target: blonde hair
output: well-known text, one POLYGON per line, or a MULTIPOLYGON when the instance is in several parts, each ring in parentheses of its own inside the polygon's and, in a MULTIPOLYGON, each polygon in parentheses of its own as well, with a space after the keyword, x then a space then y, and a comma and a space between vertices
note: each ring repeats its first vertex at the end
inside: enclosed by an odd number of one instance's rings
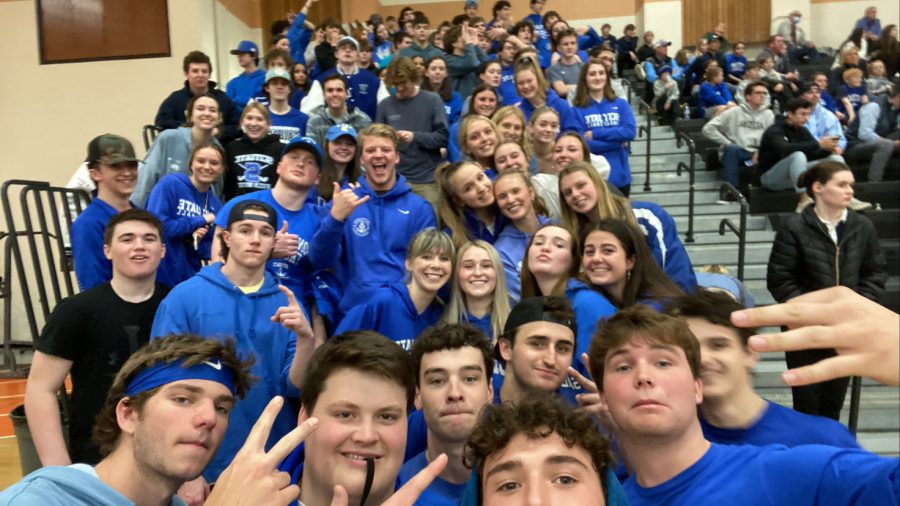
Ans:
POLYGON ((436 168, 435 177, 438 192, 437 213, 440 224, 449 229, 453 244, 458 249, 471 239, 465 225, 463 213, 465 206, 455 204, 456 195, 452 187, 452 178, 461 168, 471 165, 483 171, 484 169, 477 161, 464 161, 455 163, 442 163, 436 168))
POLYGON ((572 163, 559 172, 559 187, 562 221, 570 230, 579 231, 585 224, 609 218, 614 218, 626 221, 631 225, 638 226, 628 199, 611 193, 602 179, 591 164, 584 161, 572 163), (597 198, 597 205, 585 215, 577 213, 568 206, 563 195, 562 182, 565 177, 578 172, 583 172, 589 177, 594 185, 597 198))
POLYGON ((521 73, 527 71, 531 71, 535 76, 537 82, 536 97, 542 105, 546 103, 547 97, 547 90, 549 86, 540 68, 534 60, 535 59, 523 59, 523 60, 515 64, 514 77, 514 83, 518 92, 517 80, 516 77, 521 73))
POLYGON ((501 135, 497 126, 487 117, 477 114, 469 114, 462 119, 458 131, 458 139, 460 150, 463 154, 467 155, 470 159, 474 159, 471 152, 469 152, 467 144, 467 137, 469 129, 474 122, 479 121, 484 121, 490 125, 495 135, 497 142, 497 146, 502 140, 501 135))
POLYGON ((429 228, 420 231, 412 238, 408 245, 407 249, 406 260, 412 260, 436 250, 441 253, 444 253, 453 258, 455 250, 454 244, 446 233, 434 228, 429 228))
POLYGON ((379 137, 389 139, 392 143, 395 149, 397 149, 399 145, 399 138, 395 129, 389 125, 378 123, 373 123, 361 130, 358 134, 357 144, 358 144, 357 150, 361 153, 366 141, 367 137, 379 137))
POLYGON ((528 123, 521 109, 513 105, 502 107, 495 112, 491 119, 494 124, 499 128, 500 124, 509 116, 514 116, 521 122, 522 128, 522 138, 519 143, 522 147, 529 161, 534 153, 533 145, 530 133, 527 128, 528 123))
POLYGON ((492 344, 501 335, 511 308, 505 278, 505 271, 496 249, 487 242, 482 240, 475 240, 462 245, 456 252, 454 275, 451 281, 451 290, 449 302, 444 312, 443 321, 450 323, 468 323, 468 311, 466 301, 466 295, 461 289, 458 278, 458 271, 465 253, 472 248, 480 248, 486 251, 496 274, 496 282, 491 305, 491 327, 493 334, 492 344))
MULTIPOLYGON (((529 174, 521 170, 507 170, 498 174, 494 182, 494 186, 495 190, 498 182, 503 179, 514 176, 518 176, 524 183, 528 189, 532 191, 534 198, 532 202, 533 209, 536 215, 549 216, 550 214, 548 209, 543 199, 538 194, 536 190, 529 174)), ((505 144, 516 144, 511 142, 504 143, 505 144)))
POLYGON ((260 113, 264 118, 265 122, 269 125, 271 125, 271 118, 269 112, 266 107, 258 102, 254 101, 250 101, 244 108, 240 118, 240 122, 242 123, 248 113, 252 111, 256 111, 260 113))

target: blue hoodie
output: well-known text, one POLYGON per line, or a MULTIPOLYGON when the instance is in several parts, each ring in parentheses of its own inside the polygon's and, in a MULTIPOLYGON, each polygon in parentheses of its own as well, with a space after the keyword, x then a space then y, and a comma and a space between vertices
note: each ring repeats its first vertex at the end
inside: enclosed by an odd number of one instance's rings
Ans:
POLYGON ((112 265, 110 260, 106 258, 103 252, 104 241, 103 236, 107 224, 112 217, 117 214, 117 210, 99 198, 95 196, 90 204, 77 217, 72 224, 70 236, 75 272, 80 291, 85 291, 95 286, 108 281, 112 278, 112 265))
POLYGON ((453 124, 459 121, 463 103, 461 96, 457 91, 453 91, 449 100, 444 100, 444 106, 448 124, 453 124))
POLYGON ((631 205, 638 224, 647 239, 647 243, 654 257, 665 272, 684 292, 689 293, 697 287, 697 280, 690 259, 679 237, 674 219, 660 205, 650 202, 632 201, 631 205))
POLYGON ((239 75, 229 80, 226 86, 226 92, 229 97, 239 109, 243 110, 247 103, 255 97, 263 94, 263 87, 265 80, 265 71, 260 68, 250 73, 243 72, 239 75))
POLYGON ((383 287, 368 295, 368 302, 356 305, 348 311, 335 331, 335 335, 354 330, 371 330, 379 333, 396 342, 408 351, 417 337, 426 329, 436 324, 440 318, 444 307, 434 303, 420 315, 410 297, 408 288, 404 283, 396 282, 383 287))
POLYGON ((543 70, 549 67, 552 58, 552 54, 550 36, 543 24, 542 17, 540 14, 532 13, 523 18, 532 22, 534 26, 534 38, 535 36, 534 47, 538 50, 540 65, 543 70))
POLYGON ((518 95, 516 90, 514 78, 514 66, 510 65, 508 66, 501 64, 501 81, 498 90, 503 104, 515 104, 523 100, 518 95))
POLYGON ((202 267, 202 261, 210 258, 214 230, 208 230, 195 248, 192 234, 195 230, 206 225, 204 214, 210 213, 217 214, 223 205, 210 189, 202 193, 195 187, 187 175, 177 173, 164 176, 151 192, 147 205, 147 210, 155 214, 163 224, 163 234, 166 247, 166 252, 159 269, 158 281, 165 285, 172 287, 194 275, 202 267))
POLYGON ((716 84, 712 84, 708 82, 703 82, 700 86, 699 101, 700 107, 705 108, 715 106, 725 105, 733 100, 732 96, 724 82, 716 84))
MULTIPOLYGON (((150 193, 155 185, 163 176, 173 173, 180 173, 187 174, 189 170, 188 162, 193 148, 191 127, 182 127, 172 130, 165 130, 159 135, 151 146, 144 159, 144 166, 139 170, 137 183, 131 197, 131 201, 138 206, 145 206, 150 193)), ((223 194, 224 183, 221 177, 213 186, 214 193, 219 197, 223 194)), ((213 137, 211 141, 220 146, 219 141, 213 137)))
POLYGON ((408 243, 419 231, 436 226, 433 208, 426 200, 412 192, 404 177, 398 175, 394 187, 386 193, 380 195, 371 189, 364 176, 359 177, 357 195, 368 195, 370 200, 354 210, 344 223, 336 220, 330 215, 331 203, 323 209, 323 219, 311 242, 310 257, 316 268, 336 267, 336 274, 346 292, 339 308, 345 312, 355 305, 366 302, 369 297, 368 292, 373 288, 403 280, 406 274, 405 263, 408 243))
MULTIPOLYGON (((279 290, 277 281, 266 272, 261 289, 253 293, 245 294, 221 273, 222 263, 215 263, 204 268, 196 275, 174 288, 159 306, 151 332, 151 338, 163 337, 169 334, 187 333, 214 338, 230 338, 235 340, 238 351, 243 358, 253 354, 256 360, 251 370, 257 381, 244 398, 238 401, 230 415, 228 427, 220 447, 204 474, 208 482, 213 482, 232 460, 247 438, 252 427, 272 397, 278 395, 299 398, 299 390, 290 382, 289 371, 294 357, 297 338, 293 332, 270 320, 280 307, 287 305, 287 297, 279 290)), ((266 447, 267 451, 282 437, 296 427, 296 416, 286 402, 274 422, 266 447)))
MULTIPOLYGON (((501 232, 493 246, 497 250, 504 268, 507 290, 511 300, 516 301, 520 300, 521 284, 520 276, 522 263, 527 245, 532 236, 517 229, 514 224, 508 223, 501 232)), ((551 221, 549 217, 538 215, 538 225, 543 225, 551 221)))
MULTIPOLYGON (((559 124, 560 132, 564 132, 572 130, 582 132, 578 130, 579 126, 576 113, 575 108, 571 107, 567 101, 559 96, 551 90, 548 90, 545 105, 557 111, 559 115, 559 124)), ((533 112, 535 108, 528 100, 520 99, 519 106, 525 117, 526 121, 530 121, 533 112)))
POLYGON ((314 271, 319 269, 310 262, 310 244, 320 221, 323 208, 309 202, 309 197, 300 210, 295 211, 285 208, 275 200, 272 194, 272 190, 261 190, 256 192, 242 195, 231 200, 223 206, 221 212, 217 213, 215 224, 218 228, 226 229, 228 215, 236 202, 252 199, 262 201, 272 206, 278 214, 279 229, 285 220, 288 224, 288 232, 299 236, 297 253, 293 256, 286 258, 274 258, 269 260, 267 264, 267 270, 282 284, 289 288, 298 298, 304 302, 304 307, 309 307, 312 299, 311 278, 314 271))
MULTIPOLYGON (((599 292, 592 289, 579 280, 573 278, 568 281, 565 294, 572 307, 575 317, 577 331, 575 341, 575 348, 572 359, 572 367, 586 377, 590 378, 590 373, 581 358, 582 353, 587 353, 594 333, 600 320, 611 317, 617 311, 614 305, 599 292)), ((567 398, 570 393, 576 394, 584 393, 584 389, 578 383, 573 381, 577 388, 571 389, 565 389, 561 391, 567 398)), ((577 402, 572 398, 573 403, 577 402)))
MULTIPOLYGON (((493 205, 495 217, 494 225, 492 231, 477 215, 477 214, 466 207, 463 211, 463 216, 464 226, 471 241, 478 240, 483 240, 493 245, 496 241, 509 222, 508 218, 500 212, 499 208, 495 205, 493 205)), ((449 228, 444 230, 448 235, 452 235, 449 228)), ((487 172, 493 169, 487 169, 487 172)))
POLYGON ((614 187, 621 188, 631 184, 632 179, 629 162, 629 143, 635 138, 637 131, 634 115, 626 100, 620 98, 611 101, 604 99, 599 102, 592 100, 590 106, 583 108, 573 106, 572 110, 577 124, 576 130, 583 135, 587 132, 591 132, 592 138, 586 140, 592 154, 604 156, 610 165, 610 172, 608 180, 614 187))
POLYGON ((312 37, 312 31, 306 28, 305 23, 307 15, 299 11, 296 15, 286 35, 289 40, 290 54, 292 60, 296 63, 302 63, 308 68, 305 59, 305 51, 312 37))

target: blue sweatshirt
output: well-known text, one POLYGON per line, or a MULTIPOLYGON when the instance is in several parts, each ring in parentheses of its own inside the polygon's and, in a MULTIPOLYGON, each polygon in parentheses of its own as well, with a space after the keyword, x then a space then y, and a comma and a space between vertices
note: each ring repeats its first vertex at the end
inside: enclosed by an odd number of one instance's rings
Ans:
POLYGON ((535 13, 531 13, 524 19, 531 21, 534 26, 534 35, 535 37, 534 46, 538 50, 541 69, 545 69, 550 66, 552 55, 550 36, 543 24, 541 15, 535 13))
MULTIPOLYGON (((463 211, 464 225, 468 235, 469 240, 483 240, 493 245, 496 241, 500 234, 509 222, 509 219, 500 212, 495 203, 494 208, 495 219, 492 231, 473 211, 466 207, 463 211)), ((452 235, 450 229, 444 229, 448 235, 452 235)), ((487 176, 493 180, 496 176, 492 177, 489 173, 487 176)))
POLYGON ((271 258, 267 264, 267 269, 279 282, 289 288, 298 298, 304 302, 304 307, 309 307, 312 296, 311 285, 311 276, 316 269, 310 261, 310 243, 321 219, 323 208, 313 204, 307 199, 302 208, 296 211, 285 208, 275 200, 271 190, 261 190, 234 198, 225 204, 214 223, 218 228, 227 229, 227 217, 235 203, 250 199, 259 200, 272 206, 278 214, 279 231, 284 220, 288 222, 288 233, 299 235, 297 254, 287 258, 271 258))
POLYGON ((629 153, 628 143, 635 138, 637 131, 634 115, 626 100, 620 98, 610 101, 604 99, 599 102, 592 100, 589 106, 584 108, 574 107, 572 109, 577 125, 576 130, 583 135, 587 132, 591 132, 592 138, 586 140, 592 154, 604 156, 610 165, 610 172, 608 180, 614 187, 621 188, 631 184, 632 179, 628 157, 629 153))
POLYGON ((248 73, 244 72, 229 81, 226 86, 226 92, 237 108, 242 110, 251 99, 262 94, 265 77, 265 71, 261 69, 248 73))
POLYGON ((704 436, 708 441, 719 444, 764 446, 774 444, 784 445, 790 447, 812 444, 817 444, 845 448, 860 449, 859 444, 843 424, 829 418, 805 414, 766 400, 765 412, 750 426, 742 429, 726 429, 713 426, 700 417, 700 421, 704 436))
POLYGON ((308 115, 292 107, 286 114, 275 114, 268 105, 266 108, 269 112, 271 120, 271 125, 269 133, 279 135, 281 142, 286 144, 295 137, 306 135, 306 127, 309 120, 308 115))
POLYGON ((436 225, 433 208, 425 199, 413 193, 403 177, 398 175, 397 181, 391 190, 381 195, 372 190, 363 175, 358 181, 359 189, 355 191, 359 196, 368 195, 370 200, 355 209, 345 222, 339 222, 330 215, 330 205, 323 209, 323 220, 311 243, 310 255, 313 264, 320 268, 335 266, 337 276, 344 288, 344 296, 340 306, 343 311, 368 300, 370 290, 385 284, 402 281, 406 275, 405 264, 408 242, 420 231, 436 225))
POLYGON ((648 245, 654 257, 665 272, 684 292, 689 293, 695 289, 697 285, 696 277, 689 257, 679 237, 674 219, 659 205, 651 202, 633 201, 631 203, 634 215, 647 240, 648 245))
MULTIPOLYGON (((416 502, 418 504, 433 506, 458 506, 468 483, 457 484, 449 482, 438 476, 432 482, 421 494, 416 502)), ((419 472, 429 464, 425 451, 423 451, 404 463, 399 472, 397 479, 397 483, 398 487, 402 486, 408 482, 419 472)))
POLYGON ((164 176, 151 192, 147 205, 147 210, 155 214, 163 224, 163 234, 166 247, 166 253, 162 260, 157 278, 162 284, 173 287, 194 275, 201 268, 203 260, 209 260, 214 231, 211 227, 194 248, 193 231, 206 225, 204 215, 208 213, 219 214, 222 204, 210 189, 202 193, 195 187, 187 175, 177 173, 164 176))
POLYGON ((897 504, 900 499, 900 461, 894 458, 885 458, 860 450, 851 450, 819 445, 810 445, 788 448, 780 445, 760 446, 732 446, 713 444, 697 462, 674 477, 657 486, 646 488, 639 485, 633 475, 622 483, 630 506, 660 505, 681 506, 701 504, 740 504, 760 506, 773 505, 811 506, 897 504))
POLYGON ((448 124, 454 124, 459 120, 462 108, 462 98, 458 92, 454 91, 451 95, 450 99, 444 101, 444 106, 448 124))
POLYGON ((301 12, 297 13, 286 35, 289 41, 291 59, 296 63, 303 63, 306 67, 305 52, 312 36, 312 31, 306 28, 305 23, 307 15, 301 12))
POLYGON ((119 211, 95 196, 90 204, 80 213, 72 224, 70 238, 76 277, 80 291, 85 291, 95 286, 109 281, 112 277, 112 265, 110 260, 106 258, 103 251, 104 241, 103 237, 107 223, 119 211))
POLYGON ((745 56, 738 56, 733 53, 726 54, 726 62, 727 66, 726 73, 739 79, 743 79, 743 78, 748 61, 745 56))
POLYGON ((354 330, 372 330, 387 337, 409 351, 416 338, 426 329, 436 324, 440 318, 444 308, 435 302, 420 315, 410 297, 408 286, 399 282, 389 284, 369 293, 367 302, 356 305, 349 310, 335 330, 335 335, 354 330))
MULTIPOLYGON (((600 320, 608 318, 617 312, 615 306, 598 291, 592 289, 577 279, 572 278, 568 281, 565 294, 572 307, 575 318, 577 331, 575 341, 575 347, 572 359, 572 367, 586 377, 591 378, 590 373, 581 358, 582 353, 587 353, 594 333, 600 320)), ((564 389, 560 392, 565 395, 585 393, 580 384, 572 380, 576 388, 571 389, 564 389)), ((578 403, 572 398, 573 403, 578 403)))
MULTIPOLYGON (((564 132, 572 130, 578 130, 577 114, 575 112, 575 108, 571 107, 567 101, 559 96, 551 90, 548 90, 545 105, 554 109, 559 114, 560 132, 564 132)), ((520 99, 519 106, 525 116, 526 122, 530 120, 532 114, 535 108, 528 100, 520 99)))
POLYGON ((516 90, 514 78, 514 66, 501 65, 501 80, 498 90, 501 97, 501 102, 506 105, 515 104, 523 100, 518 95, 516 90))
MULTIPOLYGON (((187 174, 189 170, 188 162, 193 148, 192 137, 192 130, 189 126, 163 131, 156 139, 151 146, 145 157, 143 167, 139 170, 137 183, 130 199, 138 206, 145 206, 150 193, 157 182, 164 176, 171 173, 180 173, 187 174)), ((220 177, 213 186, 214 193, 218 196, 223 195, 224 183, 220 177)), ((213 137, 212 141, 221 147, 218 140, 213 137)))
POLYGON ((699 103, 702 108, 706 108, 714 106, 726 105, 728 102, 732 102, 733 98, 730 92, 724 82, 714 84, 704 81, 700 86, 699 103))
MULTIPOLYGON (((520 300, 521 286, 521 280, 520 276, 522 263, 524 258, 527 245, 532 235, 519 231, 514 224, 510 223, 503 228, 493 246, 497 250, 504 268, 506 284, 510 299, 516 302, 520 300)), ((539 225, 543 225, 551 221, 549 217, 538 215, 539 225)))
MULTIPOLYGON (((266 272, 262 287, 254 293, 245 294, 221 273, 222 263, 215 263, 204 268, 196 275, 173 289, 159 306, 151 332, 151 339, 175 333, 188 333, 210 337, 235 339, 238 353, 243 357, 254 355, 256 360, 250 372, 258 379, 243 400, 238 400, 229 418, 229 422, 222 444, 204 473, 207 482, 213 482, 231 461, 246 440, 252 427, 272 397, 279 395, 296 398, 300 394, 289 378, 290 367, 294 357, 297 338, 293 332, 270 320, 280 306, 287 306, 287 298, 278 288, 278 282, 266 272)), ((274 422, 266 446, 267 450, 296 426, 296 416, 286 402, 274 422)))
POLYGON ((447 155, 446 156, 447 161, 454 163, 460 162, 463 158, 458 141, 460 123, 458 122, 450 124, 448 131, 447 155))

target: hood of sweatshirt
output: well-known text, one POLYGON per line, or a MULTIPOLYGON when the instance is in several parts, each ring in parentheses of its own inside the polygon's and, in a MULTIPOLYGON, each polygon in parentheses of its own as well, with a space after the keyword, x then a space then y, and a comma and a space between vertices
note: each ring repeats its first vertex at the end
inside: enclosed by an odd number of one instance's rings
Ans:
POLYGON ((412 190, 406 182, 406 180, 401 174, 397 173, 396 176, 396 181, 393 187, 386 193, 379 195, 368 183, 365 175, 361 175, 357 181, 359 184, 362 191, 367 195, 369 195, 371 200, 396 200, 412 192, 412 190))

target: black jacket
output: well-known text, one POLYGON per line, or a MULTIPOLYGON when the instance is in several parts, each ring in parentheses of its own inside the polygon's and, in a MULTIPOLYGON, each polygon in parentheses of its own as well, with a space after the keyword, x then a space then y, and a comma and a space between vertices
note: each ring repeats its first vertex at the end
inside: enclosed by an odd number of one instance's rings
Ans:
POLYGON ((224 178, 224 195, 226 200, 248 193, 273 188, 277 179, 276 169, 284 146, 278 134, 269 134, 254 143, 246 137, 242 137, 226 145, 227 166, 224 178))
MULTIPOLYGON (((193 96, 186 80, 183 88, 173 91, 161 104, 155 119, 155 125, 164 129, 173 129, 182 126, 185 121, 185 111, 189 102, 193 96)), ((213 95, 218 103, 223 122, 220 140, 223 144, 241 135, 239 127, 241 111, 222 90, 217 89, 214 81, 208 81, 209 93, 213 95)))
POLYGON ((885 270, 886 263, 874 226, 868 218, 849 209, 846 221, 838 226, 838 245, 833 242, 825 226, 814 212, 814 206, 810 205, 800 214, 795 214, 784 220, 776 236, 768 264, 767 277, 767 287, 777 302, 782 303, 802 294, 833 286, 845 286, 876 302, 884 289, 887 276, 885 270))
POLYGON ((766 129, 761 138, 759 152, 759 169, 767 170, 784 158, 797 151, 802 151, 807 157, 808 162, 830 156, 830 152, 821 149, 818 141, 805 126, 795 127, 787 123, 784 118, 779 116, 773 125, 766 129))

